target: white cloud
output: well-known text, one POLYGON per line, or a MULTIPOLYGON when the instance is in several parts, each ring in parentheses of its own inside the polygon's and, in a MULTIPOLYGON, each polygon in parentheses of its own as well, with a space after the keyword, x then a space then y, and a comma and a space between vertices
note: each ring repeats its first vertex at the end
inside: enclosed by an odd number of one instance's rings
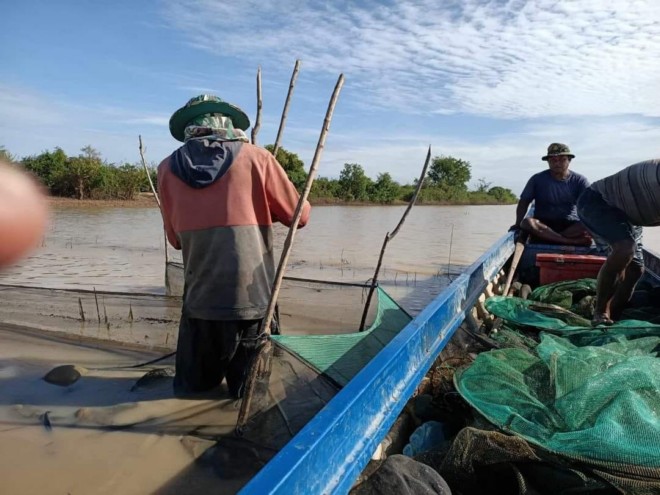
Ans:
POLYGON ((392 106, 409 111, 445 113, 459 112, 502 118, 636 114, 660 117, 660 3, 654 1, 602 0, 560 1, 553 0, 481 2, 477 0, 438 2, 430 0, 383 5, 378 2, 328 4, 295 0, 249 0, 240 5, 204 0, 170 1, 165 14, 171 24, 187 34, 190 44, 213 53, 226 53, 287 67, 294 58, 302 58, 306 70, 337 74, 344 71, 352 84, 365 90, 369 106, 392 106))
MULTIPOLYGON (((550 141, 567 142, 578 156, 572 166, 594 180, 636 161, 658 156, 660 100, 660 2, 627 0, 492 0, 419 0, 386 4, 368 0, 362 3, 291 0, 247 0, 239 4, 205 0, 166 0, 164 14, 167 24, 180 31, 190 45, 210 53, 208 69, 199 64, 189 67, 174 59, 171 66, 185 67, 178 73, 147 64, 123 67, 137 77, 166 82, 178 106, 195 93, 212 92, 222 96, 228 86, 245 97, 238 103, 253 116, 254 82, 257 65, 263 65, 265 104, 259 143, 273 142, 293 64, 300 57, 302 65, 282 145, 310 164, 334 80, 341 71, 347 78, 323 155, 319 176, 337 177, 345 162, 361 163, 370 177, 386 171, 402 183, 418 177, 429 143, 434 153, 452 155, 471 161, 473 180, 481 178, 519 193, 528 177, 545 166, 540 158, 550 141), (382 109, 403 117, 423 116, 426 128, 401 128, 398 122, 382 119, 382 109), (478 128, 447 129, 448 115, 459 114, 478 128), (223 57, 254 68, 220 75, 223 57), (208 81, 219 81, 217 90, 208 87, 208 81), (475 133, 485 121, 490 129, 475 133)), ((29 82, 18 88, 0 84, 0 145, 21 156, 60 146, 73 155, 90 143, 111 161, 138 161, 137 134, 143 135, 150 160, 158 161, 178 145, 169 135, 167 125, 172 108, 151 108, 85 105, 74 95, 51 95, 28 90, 29 82)))
POLYGON ((2 132, 0 145, 4 145, 13 155, 25 156, 60 147, 69 155, 77 155, 82 147, 90 144, 101 152, 102 156, 112 162, 135 162, 139 160, 138 135, 142 135, 148 150, 148 161, 159 161, 173 150, 176 142, 169 137, 168 126, 169 116, 143 115, 138 109, 104 105, 87 106, 75 101, 60 99, 56 101, 49 95, 5 85, 0 85, 0 128, 2 132))

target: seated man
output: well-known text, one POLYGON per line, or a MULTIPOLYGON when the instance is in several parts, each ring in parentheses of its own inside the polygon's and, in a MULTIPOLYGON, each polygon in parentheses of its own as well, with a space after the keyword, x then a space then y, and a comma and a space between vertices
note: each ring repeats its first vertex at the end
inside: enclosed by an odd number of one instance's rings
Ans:
POLYGON ((521 195, 516 211, 516 222, 510 230, 522 229, 532 235, 531 241, 554 244, 591 245, 591 237, 577 216, 576 205, 577 199, 589 186, 587 179, 580 174, 569 170, 570 160, 575 157, 564 143, 552 143, 548 148, 548 153, 541 159, 548 162, 549 169, 534 175, 530 178, 521 195), (532 201, 535 205, 533 217, 524 218, 532 201))
POLYGON ((609 324, 619 319, 626 304, 632 296, 634 289, 644 270, 644 263, 642 249, 642 227, 660 225, 660 158, 632 165, 615 174, 595 182, 579 198, 577 207, 580 218, 597 239, 605 241, 609 246, 610 252, 598 275, 596 305, 592 325, 609 324))

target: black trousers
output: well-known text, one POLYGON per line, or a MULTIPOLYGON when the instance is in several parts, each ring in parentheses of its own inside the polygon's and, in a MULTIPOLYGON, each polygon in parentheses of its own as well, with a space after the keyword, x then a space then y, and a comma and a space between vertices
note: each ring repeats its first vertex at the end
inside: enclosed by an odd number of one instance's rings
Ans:
POLYGON ((260 328, 262 320, 244 320, 216 321, 196 319, 182 315, 180 322, 176 358, 176 370, 174 380, 174 391, 176 396, 182 396, 209 391, 213 389, 226 379, 230 394, 236 398, 242 397, 245 381, 252 359, 256 354, 262 341, 259 337, 260 328))

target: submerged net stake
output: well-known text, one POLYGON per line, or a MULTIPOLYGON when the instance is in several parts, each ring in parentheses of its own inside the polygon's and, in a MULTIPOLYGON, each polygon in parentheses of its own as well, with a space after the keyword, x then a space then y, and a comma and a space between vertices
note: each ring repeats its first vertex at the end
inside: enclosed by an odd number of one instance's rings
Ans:
POLYGON ((379 257, 363 313, 359 329, 359 331, 364 331, 366 320, 370 305, 371 300, 378 281, 378 277, 387 244, 397 234, 404 222, 409 212, 416 201, 422 186, 431 157, 431 146, 429 146, 426 158, 415 192, 398 224, 392 233, 387 233, 384 240, 379 257))

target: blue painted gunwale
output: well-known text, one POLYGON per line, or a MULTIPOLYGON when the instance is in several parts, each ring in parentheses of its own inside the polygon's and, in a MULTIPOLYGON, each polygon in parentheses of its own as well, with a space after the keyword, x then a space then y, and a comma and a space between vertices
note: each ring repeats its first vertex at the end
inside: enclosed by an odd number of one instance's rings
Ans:
POLYGON ((347 493, 372 456, 422 379, 484 290, 489 281, 498 273, 514 251, 513 234, 507 234, 501 238, 420 313, 297 434, 242 490, 240 494, 305 494, 347 493))

